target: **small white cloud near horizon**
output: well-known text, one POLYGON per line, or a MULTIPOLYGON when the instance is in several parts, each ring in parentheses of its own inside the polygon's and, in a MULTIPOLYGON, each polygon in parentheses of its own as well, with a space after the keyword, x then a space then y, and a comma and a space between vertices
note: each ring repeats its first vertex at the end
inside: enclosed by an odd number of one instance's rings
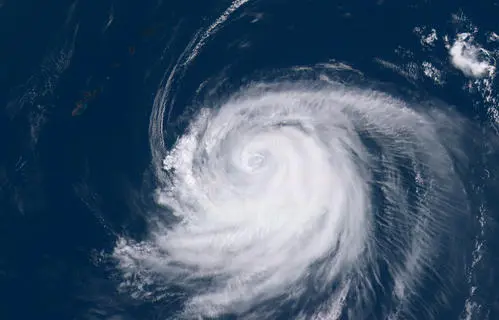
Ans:
POLYGON ((447 45, 451 59, 451 63, 464 74, 469 77, 478 78, 489 76, 492 76, 495 72, 495 66, 489 52, 482 48, 477 46, 472 43, 473 39, 469 33, 460 33, 452 45, 447 45))

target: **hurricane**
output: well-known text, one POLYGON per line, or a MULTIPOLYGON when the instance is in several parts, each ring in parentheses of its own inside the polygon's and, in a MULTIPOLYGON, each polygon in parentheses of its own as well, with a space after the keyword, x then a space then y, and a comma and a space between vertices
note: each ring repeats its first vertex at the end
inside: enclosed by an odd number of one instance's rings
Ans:
POLYGON ((4 29, 0 72, 0 142, 0 297, 0 319, 103 320, 499 320, 499 58, 498 1, 414 1, 241 0, 61 1, 53 2, 0 0, 0 23, 4 29))
MULTIPOLYGON (((121 235, 113 252, 123 279, 120 287, 139 299, 180 303, 181 307, 173 319, 210 319, 228 317, 236 319, 390 319, 435 318, 441 305, 446 305, 465 275, 462 265, 469 255, 468 227, 473 220, 474 205, 467 179, 477 153, 483 152, 477 129, 451 105, 428 95, 413 93, 371 79, 348 65, 326 61, 320 63, 266 70, 245 78, 228 90, 220 90, 224 69, 211 81, 202 82, 176 125, 183 128, 180 133, 172 133, 171 114, 176 101, 176 90, 208 42, 247 1, 234 2, 216 21, 196 34, 175 63, 168 70, 157 94, 150 119, 149 133, 154 185, 152 192, 156 206, 147 216, 148 233, 143 240, 121 235), (429 287, 433 298, 429 302, 423 298, 429 287)), ((490 141, 490 151, 496 146, 490 141)))

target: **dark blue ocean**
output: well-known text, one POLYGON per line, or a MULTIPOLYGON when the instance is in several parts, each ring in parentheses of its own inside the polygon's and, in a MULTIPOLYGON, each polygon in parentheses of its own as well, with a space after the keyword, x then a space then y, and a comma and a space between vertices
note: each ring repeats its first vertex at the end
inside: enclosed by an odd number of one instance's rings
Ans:
MULTIPOLYGON (((464 181, 469 199, 470 215, 453 229, 462 252, 450 258, 437 255, 432 271, 451 263, 457 280, 444 285, 445 290, 434 291, 440 277, 422 276, 408 312, 389 313, 395 308, 391 301, 384 301, 384 284, 372 289, 372 303, 363 313, 363 319, 499 319, 499 246, 499 204, 497 200, 499 164, 496 145, 499 101, 495 72, 470 77, 451 61, 450 49, 464 32, 471 35, 463 41, 478 48, 478 60, 493 68, 499 52, 499 2, 491 1, 301 1, 261 0, 240 3, 225 1, 126 1, 66 1, 0 0, 0 313, 1 320, 21 319, 80 320, 179 319, 192 291, 170 285, 167 294, 156 288, 154 278, 138 289, 140 274, 124 280, 122 271, 113 257, 118 239, 126 238, 140 241, 148 237, 149 217, 159 210, 154 198, 156 183, 150 126, 152 110, 175 67, 167 109, 163 115, 166 150, 184 133, 192 113, 185 111, 203 106, 202 94, 225 98, 244 84, 286 68, 327 63, 351 67, 361 71, 366 82, 373 80, 402 97, 409 92, 441 101, 450 106, 480 134, 466 137, 477 146, 468 158, 488 159, 464 164, 461 170, 473 183, 464 181), (217 93, 196 93, 204 81, 217 93)), ((335 319, 332 314, 321 318, 313 315, 326 298, 301 298, 294 302, 282 303, 275 296, 275 312, 261 312, 260 319, 335 319)), ((247 319, 249 310, 239 313, 236 306, 212 319, 247 319)), ((338 319, 358 319, 345 310, 338 319)), ((204 279, 197 284, 201 287, 212 280, 204 279)), ((260 300, 255 310, 266 309, 260 300)), ((349 309, 350 296, 342 307, 349 309)))

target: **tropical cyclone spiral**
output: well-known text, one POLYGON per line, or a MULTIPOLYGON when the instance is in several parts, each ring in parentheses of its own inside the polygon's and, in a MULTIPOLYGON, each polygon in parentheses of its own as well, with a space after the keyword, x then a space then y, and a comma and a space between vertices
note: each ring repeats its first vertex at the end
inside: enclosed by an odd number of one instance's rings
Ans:
POLYGON ((447 145, 458 145, 458 127, 449 128, 451 116, 437 110, 420 111, 398 99, 376 91, 356 89, 337 84, 322 85, 304 82, 296 84, 286 83, 261 84, 243 89, 217 108, 202 109, 164 160, 165 180, 158 194, 158 202, 168 208, 180 221, 166 226, 166 220, 158 223, 149 243, 133 244, 122 241, 117 250, 124 268, 131 270, 142 269, 154 273, 166 283, 175 283, 194 293, 187 303, 184 317, 215 316, 227 313, 245 314, 268 299, 295 299, 310 290, 344 300, 351 293, 360 305, 369 303, 383 266, 387 267, 393 282, 393 296, 403 304, 411 295, 425 273, 436 273, 431 261, 443 252, 441 246, 451 234, 452 224, 465 208, 459 199, 464 199, 459 177, 454 170, 455 155, 447 145))
MULTIPOLYGON (((274 319, 283 315, 280 306, 291 308, 301 319, 363 319, 377 307, 386 318, 409 318, 415 312, 432 314, 432 306, 421 302, 419 295, 423 281, 432 281, 435 300, 443 300, 455 274, 459 272, 451 261, 461 259, 456 225, 465 223, 468 216, 468 199, 459 168, 466 159, 461 152, 467 128, 464 120, 441 103, 416 101, 383 92, 374 86, 342 81, 341 77, 326 77, 324 67, 292 68, 280 71, 280 77, 254 81, 241 87, 226 98, 210 98, 195 113, 184 132, 171 148, 166 147, 163 122, 169 106, 172 83, 198 54, 210 34, 205 34, 193 40, 167 78, 166 88, 156 102, 151 121, 151 145, 157 181, 156 201, 162 209, 151 216, 149 237, 141 242, 121 237, 114 252, 125 278, 123 286, 134 287, 134 295, 157 300, 179 301, 183 306, 177 317, 189 319, 234 315, 242 319, 274 319)), ((213 32, 238 7, 231 7, 207 30, 213 32)))

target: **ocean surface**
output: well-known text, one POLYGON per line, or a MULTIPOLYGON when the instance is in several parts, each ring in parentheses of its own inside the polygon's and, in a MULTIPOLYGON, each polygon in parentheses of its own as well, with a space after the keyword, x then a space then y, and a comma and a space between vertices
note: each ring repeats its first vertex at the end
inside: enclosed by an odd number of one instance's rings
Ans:
POLYGON ((317 0, 143 1, 66 1, 0 0, 0 319, 107 320, 198 319, 499 319, 499 200, 499 103, 496 62, 499 57, 499 1, 321 1, 317 0))

